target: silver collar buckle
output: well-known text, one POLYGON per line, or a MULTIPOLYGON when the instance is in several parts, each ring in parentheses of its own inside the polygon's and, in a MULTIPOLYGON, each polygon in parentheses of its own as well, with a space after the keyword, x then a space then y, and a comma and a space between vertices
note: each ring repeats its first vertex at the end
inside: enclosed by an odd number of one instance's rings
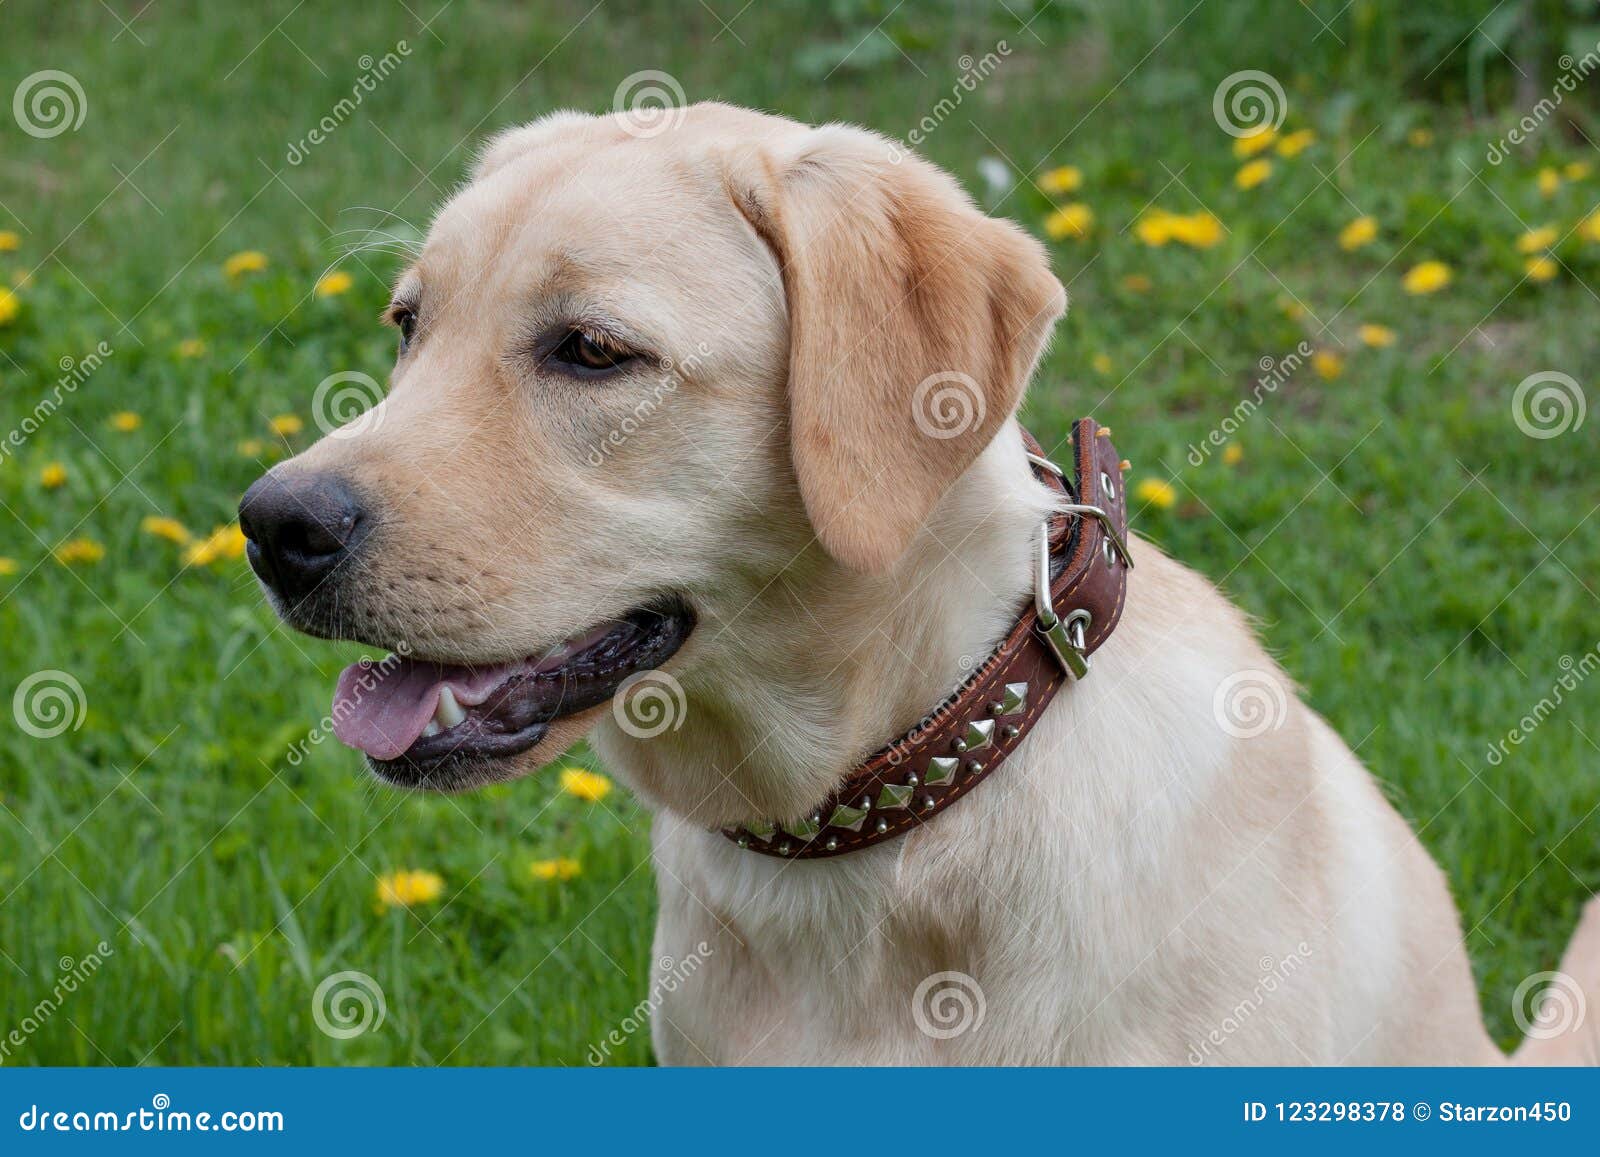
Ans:
MULTIPOLYGON (((1035 605, 1038 622, 1037 629, 1064 670, 1074 679, 1081 679, 1090 670, 1090 658, 1087 653, 1086 634, 1092 623, 1092 612, 1082 608, 1070 609, 1064 617, 1057 614, 1051 594, 1050 553, 1050 519, 1046 518, 1040 528, 1035 579, 1035 605)), ((1106 511, 1099 506, 1072 502, 1058 507, 1059 512, 1095 518, 1106 536, 1106 564, 1114 565, 1111 549, 1130 570, 1133 564, 1126 545, 1106 511)), ((1028 458, 1035 465, 1066 481, 1064 473, 1059 466, 1045 458, 1029 453, 1028 458)))

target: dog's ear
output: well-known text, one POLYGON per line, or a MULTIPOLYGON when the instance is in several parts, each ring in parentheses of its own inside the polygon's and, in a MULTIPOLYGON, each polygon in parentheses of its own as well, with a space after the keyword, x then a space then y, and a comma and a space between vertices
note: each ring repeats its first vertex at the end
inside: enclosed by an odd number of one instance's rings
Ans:
POLYGON ((792 458, 806 510, 821 544, 839 561, 862 572, 883 572, 898 561, 946 489, 968 468, 1011 415, 1066 299, 1041 245, 1014 225, 982 214, 950 176, 873 132, 830 125, 768 145, 762 152, 760 177, 731 190, 742 211, 777 254, 787 297, 790 337, 788 394, 792 458))

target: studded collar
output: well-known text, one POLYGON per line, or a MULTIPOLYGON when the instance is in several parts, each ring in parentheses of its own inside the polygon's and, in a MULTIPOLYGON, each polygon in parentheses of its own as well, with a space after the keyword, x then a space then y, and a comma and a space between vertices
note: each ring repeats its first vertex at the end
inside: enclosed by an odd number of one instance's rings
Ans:
POLYGON ((1036 476, 1065 497, 1057 513, 1040 528, 1034 598, 990 657, 914 728, 860 764, 822 805, 800 820, 750 824, 722 830, 743 849, 786 859, 826 858, 893 840, 955 802, 992 774, 1023 739, 1060 687, 1089 673, 1089 656, 1106 640, 1120 619, 1131 563, 1126 550, 1126 504, 1118 456, 1105 429, 1086 417, 1074 424, 1072 482, 1025 431, 1024 438, 1036 476))

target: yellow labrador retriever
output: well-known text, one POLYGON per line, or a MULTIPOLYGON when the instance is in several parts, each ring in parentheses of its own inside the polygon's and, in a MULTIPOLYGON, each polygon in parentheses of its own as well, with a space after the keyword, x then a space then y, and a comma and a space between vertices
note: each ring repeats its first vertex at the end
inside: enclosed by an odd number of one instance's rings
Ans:
MULTIPOLYGON (((696 963, 692 977, 656 987, 655 1048, 663 1063, 911 1064, 1472 1063, 1503 1060, 1484 1028, 1454 905, 1440 871, 1337 734, 1297 698, 1240 613, 1195 573, 1137 541, 1120 626, 1096 655, 1093 675, 1065 686, 990 781, 906 836, 836 858, 801 861, 751 854, 718 829, 805 817, 867 756, 906 732, 993 650, 1031 598, 1037 527, 1058 500, 1031 472, 1014 411, 1066 298, 1036 241, 975 209, 949 176, 870 132, 703 104, 646 119, 558 113, 495 138, 393 291, 399 355, 385 402, 258 481, 240 507, 252 562, 282 617, 300 630, 398 651, 339 680, 337 731, 386 782, 449 792, 529 774, 584 735, 652 810, 660 908, 655 957, 696 963), (1271 727, 1227 726, 1218 698, 1244 674, 1266 688, 1271 727), (929 428, 925 384, 950 375, 972 387, 957 427, 929 428), (649 694, 657 715, 632 716, 623 699, 649 694)), ((1591 903, 1564 966, 1565 1023, 1534 1032, 1520 1060, 1594 1061, 1599 1038, 1582 1005, 1600 992, 1600 910, 1591 903)))

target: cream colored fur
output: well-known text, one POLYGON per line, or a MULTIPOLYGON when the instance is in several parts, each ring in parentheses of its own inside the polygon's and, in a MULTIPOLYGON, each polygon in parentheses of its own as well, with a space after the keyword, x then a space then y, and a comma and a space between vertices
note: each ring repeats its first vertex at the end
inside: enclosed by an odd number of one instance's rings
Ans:
MULTIPOLYGON (((856 762, 922 717, 1000 638, 1027 596, 1031 539, 1050 498, 1029 474, 1013 413, 1063 297, 1038 246, 1013 227, 981 216, 945 175, 860 129, 810 127, 723 106, 697 105, 663 132, 639 133, 620 118, 561 113, 496 139, 469 184, 441 213, 407 285, 423 294, 418 341, 398 367, 381 418, 355 437, 325 440, 289 468, 337 468, 380 499, 398 550, 375 561, 359 614, 363 636, 458 662, 519 658, 665 590, 686 594, 701 622, 668 669, 685 690, 681 728, 634 739, 604 706, 568 721, 503 776, 528 773, 582 734, 652 809, 660 908, 655 957, 702 960, 654 1016, 655 1047, 663 1063, 1345 1064, 1492 1063, 1503 1059, 1485 1032, 1454 906, 1441 872, 1336 733, 1301 701, 1242 616, 1207 581, 1138 539, 1125 616, 1086 680, 1065 688, 1000 773, 910 837, 831 861, 786 862, 737 850, 716 825, 807 813, 856 762), (605 312, 673 362, 670 390, 638 417, 648 380, 573 386, 516 359, 518 335, 565 310, 605 312), (985 417, 955 439, 930 439, 913 424, 914 386, 939 370, 965 371, 980 387, 985 417), (1217 723, 1216 689, 1242 671, 1260 672, 1285 690, 1279 727, 1238 739, 1217 723), (955 1035, 925 1031, 913 996, 938 973, 962 973, 983 1018, 955 1035), (625 425, 629 435, 593 461, 592 449, 625 425)), ((1567 966, 1600 1000, 1600 911, 1591 906, 1567 966)), ((1525 1061, 1578 1058, 1596 1039, 1592 1025, 1518 1054, 1525 1061)))

